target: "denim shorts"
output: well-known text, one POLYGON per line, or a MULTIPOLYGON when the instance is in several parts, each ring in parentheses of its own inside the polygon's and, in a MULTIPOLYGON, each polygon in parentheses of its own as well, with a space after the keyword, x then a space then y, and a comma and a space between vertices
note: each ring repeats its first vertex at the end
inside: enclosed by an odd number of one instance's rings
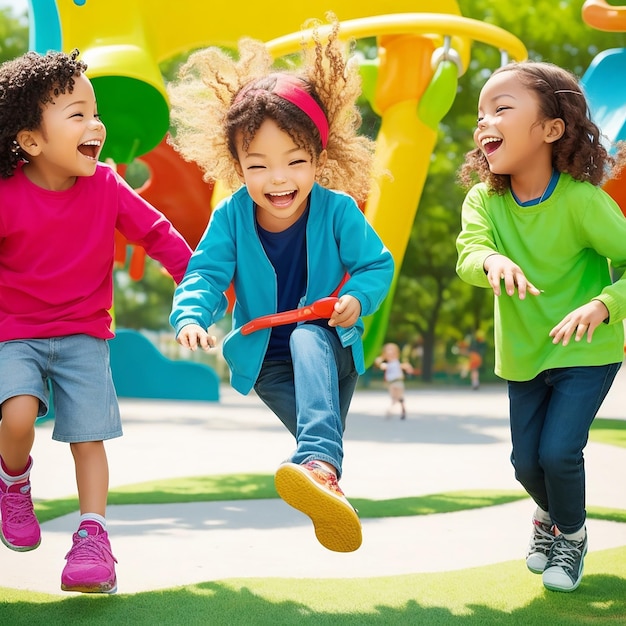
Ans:
POLYGON ((0 342, 0 405, 10 398, 21 395, 30 395, 39 399, 39 416, 45 415, 48 409, 51 388, 55 414, 55 421, 52 436, 54 440, 71 443, 111 439, 122 435, 121 420, 110 367, 109 347, 107 341, 84 335, 71 335, 63 337, 40 339, 16 340, 0 342))

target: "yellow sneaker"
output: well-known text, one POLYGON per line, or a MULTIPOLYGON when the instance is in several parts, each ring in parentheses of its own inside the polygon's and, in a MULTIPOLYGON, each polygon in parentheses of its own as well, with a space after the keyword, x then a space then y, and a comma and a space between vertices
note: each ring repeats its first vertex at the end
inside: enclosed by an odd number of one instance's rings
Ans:
POLYGON ((288 504, 305 514, 312 520, 318 541, 327 549, 338 552, 349 552, 357 550, 362 542, 361 524, 357 512, 348 501, 339 486, 335 475, 314 460, 302 465, 291 463, 282 463, 275 474, 275 487, 280 497, 288 504))

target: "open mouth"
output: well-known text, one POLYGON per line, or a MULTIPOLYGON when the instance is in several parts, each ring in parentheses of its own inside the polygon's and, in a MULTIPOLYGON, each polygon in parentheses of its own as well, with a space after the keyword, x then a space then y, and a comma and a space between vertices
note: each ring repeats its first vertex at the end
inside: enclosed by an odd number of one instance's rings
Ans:
POLYGON ((276 207, 288 206, 292 203, 296 196, 297 192, 294 191, 287 192, 266 194, 266 198, 276 207))
POLYGON ((501 139, 493 137, 484 139, 481 143, 482 147, 487 156, 492 154, 499 148, 502 143, 501 139))
POLYGON ((101 144, 101 140, 92 140, 84 143, 78 146, 78 151, 86 157, 91 159, 96 160, 100 150, 101 144))

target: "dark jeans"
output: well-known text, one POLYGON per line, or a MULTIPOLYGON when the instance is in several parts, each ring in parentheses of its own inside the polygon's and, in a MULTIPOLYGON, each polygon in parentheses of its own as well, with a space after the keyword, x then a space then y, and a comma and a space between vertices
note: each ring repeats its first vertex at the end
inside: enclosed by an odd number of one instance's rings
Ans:
POLYGON ((340 476, 342 471, 343 451, 343 435, 348 410, 358 379, 350 348, 343 348, 335 331, 315 324, 301 324, 292 332, 290 340, 291 361, 265 361, 255 384, 255 391, 260 398, 280 419, 296 439, 297 447, 290 461, 300 464, 313 460, 325 461, 334 466, 340 476))
POLYGON ((585 474, 583 450, 587 443, 589 429, 620 367, 620 362, 611 365, 560 368, 544 371, 532 380, 521 382, 508 381, 512 443, 511 460, 515 469, 515 476, 539 507, 549 512, 553 522, 562 533, 577 532, 585 524, 585 474))

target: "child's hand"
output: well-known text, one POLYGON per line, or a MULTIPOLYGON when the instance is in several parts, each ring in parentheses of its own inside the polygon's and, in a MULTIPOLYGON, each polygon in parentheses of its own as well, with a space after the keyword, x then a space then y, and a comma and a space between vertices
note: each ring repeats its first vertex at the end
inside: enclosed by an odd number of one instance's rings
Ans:
POLYGON ((177 337, 178 343, 184 347, 188 348, 193 351, 196 351, 198 345, 207 352, 211 348, 215 347, 217 341, 215 336, 210 335, 200 326, 196 324, 190 324, 184 326, 179 333, 177 337))
POLYGON ((404 361, 401 365, 402 369, 409 375, 413 375, 415 371, 413 367, 410 363, 404 361))
POLYGON ((329 320, 328 325, 332 327, 338 326, 343 327, 350 327, 356 323, 361 313, 361 305, 356 297, 349 295, 345 295, 340 297, 334 308, 334 312, 329 320))
POLYGON ((575 341, 580 341, 587 332, 587 342, 590 343, 595 330, 609 315, 607 308, 601 301, 594 300, 570 312, 561 322, 550 331, 549 336, 553 338, 553 344, 561 343, 565 347, 569 342, 570 338, 574 335, 575 341))
POLYGON ((527 293, 537 296, 542 292, 526 279, 525 275, 521 268, 506 256, 499 254, 494 254, 487 257, 484 262, 483 266, 486 272, 490 284, 496 296, 501 295, 501 283, 504 279, 505 292, 510 296, 514 294, 516 286, 520 300, 524 299, 527 293))

